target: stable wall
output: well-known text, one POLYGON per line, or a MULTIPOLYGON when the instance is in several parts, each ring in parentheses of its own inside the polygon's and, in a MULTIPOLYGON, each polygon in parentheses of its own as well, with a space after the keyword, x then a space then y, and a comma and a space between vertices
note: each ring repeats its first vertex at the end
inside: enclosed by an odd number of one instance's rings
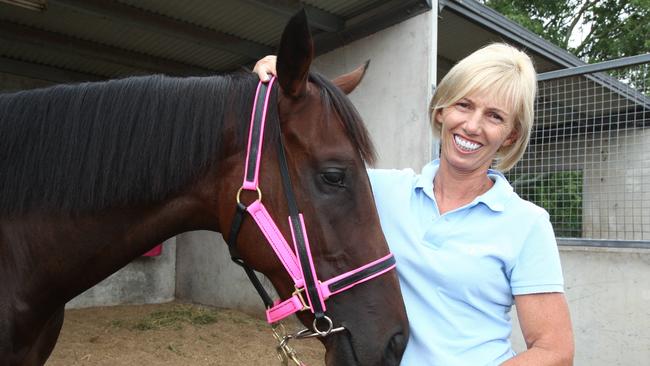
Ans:
POLYGON ((611 132, 603 136, 595 136, 603 141, 587 141, 587 159, 584 164, 583 221, 583 237, 622 240, 650 240, 650 169, 647 164, 650 159, 650 129, 637 128, 618 131, 617 135, 611 132))
POLYGON ((436 53, 435 47, 437 26, 434 6, 433 10, 317 58, 313 65, 314 69, 331 78, 353 70, 370 59, 369 67, 361 83, 349 96, 361 114, 374 142, 378 155, 378 160, 374 167, 379 168, 412 168, 417 171, 432 158, 432 137, 429 126, 428 105, 430 100, 436 60, 432 55, 436 53))
POLYGON ((176 238, 171 238, 163 243, 161 255, 153 257, 139 257, 120 270, 78 296, 66 304, 66 308, 79 308, 128 304, 140 304, 163 303, 175 300, 176 254, 176 238))

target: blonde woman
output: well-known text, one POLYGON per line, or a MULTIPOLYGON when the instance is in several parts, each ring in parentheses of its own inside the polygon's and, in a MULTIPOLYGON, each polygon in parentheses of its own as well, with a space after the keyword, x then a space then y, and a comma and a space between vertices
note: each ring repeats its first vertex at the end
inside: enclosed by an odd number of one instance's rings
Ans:
MULTIPOLYGON (((411 170, 368 170, 385 236, 396 258, 401 287, 410 323, 410 338, 401 365, 438 365, 442 366, 489 365, 572 365, 574 348, 572 330, 568 308, 563 292, 563 279, 557 246, 548 213, 541 208, 517 196, 503 174, 520 160, 528 144, 533 121, 533 108, 536 89, 536 74, 530 58, 524 53, 506 44, 496 43, 478 50, 456 64, 438 85, 431 102, 431 123, 435 135, 440 138, 440 158, 426 165, 418 175, 411 170), (512 328, 509 312, 515 306, 528 350, 516 355, 509 341, 512 328)), ((275 74, 275 57, 269 56, 257 62, 254 70, 264 81, 268 73, 275 74)))

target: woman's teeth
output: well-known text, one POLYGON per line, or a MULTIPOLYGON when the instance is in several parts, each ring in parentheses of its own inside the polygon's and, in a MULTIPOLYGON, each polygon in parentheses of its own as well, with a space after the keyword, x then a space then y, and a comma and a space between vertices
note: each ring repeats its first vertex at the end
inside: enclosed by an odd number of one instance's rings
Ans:
POLYGON ((481 147, 483 145, 476 143, 474 143, 464 139, 457 135, 454 135, 454 139, 456 143, 462 150, 469 151, 474 151, 481 147))

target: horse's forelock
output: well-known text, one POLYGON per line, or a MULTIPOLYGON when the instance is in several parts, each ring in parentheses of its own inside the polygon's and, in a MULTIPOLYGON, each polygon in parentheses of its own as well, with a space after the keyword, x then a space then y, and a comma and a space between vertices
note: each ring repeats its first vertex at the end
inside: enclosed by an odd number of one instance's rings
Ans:
POLYGON ((376 158, 376 154, 373 143, 360 115, 354 106, 343 92, 322 75, 313 71, 310 75, 310 81, 314 82, 320 89, 323 103, 330 104, 325 107, 333 107, 341 119, 348 135, 364 161, 370 165, 374 164, 376 158))

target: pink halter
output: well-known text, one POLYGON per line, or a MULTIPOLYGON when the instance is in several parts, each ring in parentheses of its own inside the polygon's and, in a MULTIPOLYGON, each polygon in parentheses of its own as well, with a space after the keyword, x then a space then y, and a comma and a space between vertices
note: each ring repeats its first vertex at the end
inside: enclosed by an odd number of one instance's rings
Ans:
POLYGON ((293 246, 289 245, 262 202, 262 195, 259 186, 259 171, 261 162, 263 138, 269 99, 276 78, 272 78, 268 83, 259 82, 256 93, 251 118, 243 185, 237 193, 237 208, 228 242, 232 257, 235 262, 242 265, 267 307, 267 322, 275 323, 299 311, 310 310, 314 315, 313 329, 315 333, 307 336, 325 336, 344 328, 333 328, 332 320, 326 315, 326 300, 331 296, 383 274, 395 268, 395 259, 391 253, 356 269, 324 281, 318 279, 311 253, 307 232, 302 214, 297 209, 289 176, 281 135, 279 139, 278 154, 285 192, 290 214, 289 221, 293 246), (295 289, 291 297, 283 301, 272 301, 252 270, 239 257, 236 250, 236 241, 238 232, 246 212, 252 217, 291 278, 295 289), (257 192, 258 198, 247 207, 240 202, 240 194, 244 190, 257 192), (320 330, 317 323, 322 320, 326 321, 327 329, 320 330))

